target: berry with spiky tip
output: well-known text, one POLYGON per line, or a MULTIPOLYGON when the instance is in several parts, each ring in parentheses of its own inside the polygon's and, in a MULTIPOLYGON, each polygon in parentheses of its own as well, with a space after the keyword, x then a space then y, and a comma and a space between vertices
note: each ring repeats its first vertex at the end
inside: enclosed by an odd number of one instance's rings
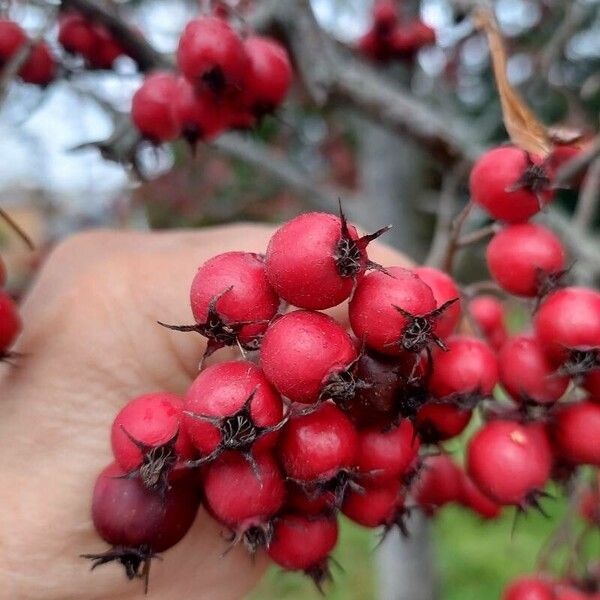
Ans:
POLYGON ((490 150, 482 155, 472 169, 469 182, 471 198, 495 219, 512 223, 518 223, 526 221, 553 199, 550 177, 541 157, 531 155, 521 149, 510 146, 502 146, 490 150))
POLYGON ((92 568, 114 561, 122 564, 129 579, 138 578, 145 579, 146 592, 151 560, 159 553, 171 548, 182 539, 190 528, 195 518, 199 504, 199 497, 196 491, 190 486, 177 482, 163 495, 147 489, 139 479, 129 479, 119 465, 113 463, 103 470, 96 482, 93 493, 92 508, 92 517, 95 528, 101 537, 114 547, 103 553, 95 554, 85 554, 81 556, 93 561, 92 568))
POLYGON ((299 513, 305 515, 313 515, 334 514, 338 508, 336 504, 335 490, 326 489, 322 486, 309 486, 295 482, 294 480, 288 479, 286 483, 287 493, 284 511, 299 513))
POLYGON ((355 345, 346 331, 332 318, 319 312, 299 310, 284 315, 275 321, 267 330, 261 343, 260 364, 267 378, 282 395, 294 402, 309 404, 325 399, 331 399, 343 403, 353 397, 357 385, 361 385, 354 375, 354 370, 358 355, 355 345))
POLYGON ((205 262, 198 270, 191 285, 190 296, 191 308, 196 321, 196 325, 184 326, 160 324, 168 328, 180 331, 195 331, 208 338, 208 343, 205 358, 223 346, 236 346, 246 350, 258 349, 260 338, 268 324, 278 311, 280 300, 266 279, 263 258, 258 254, 247 252, 227 252, 216 256, 205 262))
POLYGON ((365 527, 373 528, 383 526, 388 528, 397 523, 402 531, 407 533, 403 518, 406 513, 403 496, 401 492, 401 484, 399 480, 393 480, 374 486, 365 486, 364 491, 349 491, 344 500, 341 510, 349 519, 365 527))
POLYGON ((422 441, 427 444, 437 444, 457 436, 463 432, 471 420, 472 411, 456 405, 451 402, 429 402, 418 410, 415 420, 415 426, 422 441))
POLYGON ((274 447, 277 440, 278 432, 285 422, 283 418, 283 403, 260 369, 252 363, 245 361, 230 361, 210 366, 202 371, 194 381, 185 396, 184 409, 184 427, 192 442, 202 455, 199 461, 203 463, 214 458, 224 450, 235 450, 241 452, 252 462, 252 456, 274 447))
POLYGON ((338 535, 338 526, 336 516, 307 516, 296 514, 288 514, 278 517, 274 522, 272 539, 267 551, 270 558, 277 564, 287 570, 303 571, 313 580, 320 591, 324 582, 330 579, 328 564, 329 555, 337 543, 338 535))
POLYGON ((340 205, 340 216, 315 212, 303 214, 286 223, 276 231, 269 242, 266 257, 266 271, 270 284, 283 299, 296 307, 308 309, 324 309, 338 305, 349 297, 368 268, 380 267, 369 261, 366 250, 368 244, 390 228, 384 228, 372 234, 360 237, 355 228, 347 223, 340 205))
POLYGON ((111 431, 111 443, 114 456, 120 467, 126 472, 128 477, 139 477, 144 485, 150 489, 163 492, 169 487, 169 483, 188 472, 185 468, 185 462, 194 458, 197 453, 186 431, 182 428, 183 402, 178 396, 164 392, 142 395, 127 403, 115 418, 111 431))
POLYGON ((494 350, 499 351, 508 338, 508 334, 506 325, 505 312, 502 302, 495 297, 490 295, 479 295, 469 302, 468 309, 477 326, 486 340, 494 350))
POLYGON ((560 406, 554 417, 552 429, 552 438, 557 455, 569 463, 575 465, 581 465, 586 464, 600 466, 600 404, 596 402, 583 401, 576 403, 560 406))
POLYGON ((260 547, 269 547, 273 532, 272 519, 283 506, 285 498, 285 481, 276 461, 268 451, 255 457, 253 466, 239 452, 227 451, 206 466, 202 479, 205 506, 211 515, 218 521, 232 531, 231 545, 243 541, 249 552, 253 553, 260 547))
POLYGON ((501 505, 515 505, 523 511, 530 506, 542 511, 539 499, 545 496, 543 489, 551 474, 553 459, 550 443, 543 431, 534 425, 522 425, 516 422, 507 420, 497 420, 487 424, 478 431, 470 441, 467 452, 468 473, 479 489, 487 496, 501 505))
POLYGON ((418 505, 426 515, 432 516, 441 508, 447 504, 459 501, 462 493, 462 472, 448 455, 443 454, 435 456, 431 456, 424 459, 411 486, 411 491, 418 505))

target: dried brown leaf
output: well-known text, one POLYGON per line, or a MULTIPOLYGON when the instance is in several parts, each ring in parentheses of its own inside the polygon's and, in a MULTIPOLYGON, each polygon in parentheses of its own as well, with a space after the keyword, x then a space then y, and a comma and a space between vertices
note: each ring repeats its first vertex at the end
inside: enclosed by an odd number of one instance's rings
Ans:
POLYGON ((496 83, 502 107, 504 125, 513 144, 529 152, 544 156, 548 154, 552 145, 547 130, 517 91, 512 86, 508 80, 507 73, 507 58, 503 40, 493 14, 489 9, 479 8, 474 13, 474 19, 476 26, 484 31, 487 37, 491 55, 496 83))

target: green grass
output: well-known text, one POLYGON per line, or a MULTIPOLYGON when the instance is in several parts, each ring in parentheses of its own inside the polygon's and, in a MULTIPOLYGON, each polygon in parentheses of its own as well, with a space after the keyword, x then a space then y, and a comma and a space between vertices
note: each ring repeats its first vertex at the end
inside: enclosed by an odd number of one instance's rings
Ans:
MULTIPOLYGON (((533 570, 538 551, 565 511, 563 500, 547 500, 544 504, 551 518, 548 520, 533 511, 519 518, 514 533, 511 537, 514 511, 508 509, 502 518, 493 522, 484 522, 460 507, 446 507, 436 519, 433 529, 433 536, 440 580, 441 600, 497 600, 505 583, 517 574, 533 570)), ((326 598, 332 600, 375 600, 374 562, 373 549, 377 542, 376 534, 349 523, 344 518, 340 542, 334 556, 346 570, 342 572, 333 567, 335 582, 327 588, 326 598)), ((315 600, 322 598, 309 581, 299 574, 288 574, 272 567, 261 584, 250 597, 250 600, 315 600)))

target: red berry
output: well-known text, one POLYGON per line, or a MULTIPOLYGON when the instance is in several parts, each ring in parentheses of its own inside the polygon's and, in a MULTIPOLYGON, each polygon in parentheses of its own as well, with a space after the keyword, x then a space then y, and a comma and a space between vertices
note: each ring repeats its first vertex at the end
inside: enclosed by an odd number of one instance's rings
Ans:
POLYGON ((311 212, 301 215, 286 223, 277 230, 269 242, 266 257, 266 266, 267 276, 271 284, 280 296, 294 306, 310 309, 323 309, 338 305, 349 297, 357 281, 363 276, 368 264, 366 249, 367 243, 385 231, 360 238, 355 228, 347 224, 344 216, 338 217, 332 214, 311 212))
POLYGON ((376 0, 373 6, 373 20, 376 28, 381 29, 387 29, 394 25, 398 20, 398 11, 394 0, 376 0))
POLYGON ((596 600, 597 598, 596 594, 591 595, 575 587, 568 583, 559 583, 554 589, 553 600, 596 600))
POLYGON ((485 519, 494 519, 500 516, 502 511, 502 507, 489 498, 479 490, 468 475, 464 474, 462 480, 462 488, 461 503, 466 507, 485 519))
POLYGON ((283 477, 276 462, 270 453, 264 453, 255 457, 255 463, 251 464, 245 457, 238 453, 231 451, 223 454, 207 466, 203 478, 204 501, 207 509, 214 518, 231 529, 239 539, 244 536, 252 551, 258 545, 267 545, 269 540, 268 523, 283 505, 285 497, 285 485, 283 477))
POLYGON ((600 466, 600 404, 595 402, 583 401, 578 403, 561 406, 555 416, 555 422, 552 429, 553 439, 558 456, 569 463, 577 465, 586 464, 600 466))
POLYGON ((16 305, 10 296, 4 290, 0 290, 0 355, 6 354, 14 342, 22 327, 21 319, 16 305))
POLYGON ((132 400, 123 407, 114 420, 111 431, 111 445, 116 461, 125 472, 139 476, 145 486, 151 489, 164 490, 168 485, 167 480, 187 472, 183 463, 195 457, 195 450, 186 431, 181 427, 183 403, 179 397, 173 394, 162 392, 143 395, 132 400))
POLYGON ((506 227, 494 236, 487 248, 487 262, 491 275, 502 288, 513 295, 529 297, 534 297, 547 290, 552 284, 552 278, 557 276, 563 271, 565 264, 564 250, 560 239, 551 231, 539 225, 531 223, 525 223, 506 227))
POLYGON ((431 313, 436 310, 436 303, 431 289, 414 272, 398 267, 389 267, 386 273, 375 271, 368 274, 360 281, 349 306, 349 315, 352 328, 358 339, 364 341, 367 346, 383 353, 396 355, 406 351, 418 353, 435 340, 436 333, 437 317, 430 318, 431 313))
POLYGON ((470 312, 480 329, 486 340, 495 351, 499 350, 506 341, 508 337, 505 321, 504 305, 497 298, 487 295, 483 295, 475 298, 470 302, 468 307, 470 312))
POLYGON ((534 321, 536 334, 545 351, 554 364, 559 364, 571 358, 571 350, 592 351, 600 346, 600 293, 594 290, 578 287, 569 287, 552 293, 543 303, 537 313, 534 321))
POLYGON ((350 490, 346 495, 341 510, 351 520, 363 526, 372 528, 392 524, 403 507, 403 498, 400 492, 401 486, 399 480, 393 480, 373 487, 366 487, 361 491, 350 490))
POLYGON ((450 338, 447 343, 448 350, 444 352, 438 352, 434 357, 432 374, 429 384, 431 393, 437 398, 444 398, 455 395, 462 396, 473 394, 487 396, 491 394, 498 378, 498 370, 496 357, 488 345, 480 340, 469 336, 457 335, 450 338))
POLYGON ((96 39, 96 44, 92 53, 87 58, 91 66, 100 69, 111 69, 116 59, 125 54, 124 50, 115 39, 110 31, 103 25, 96 23, 91 25, 96 39))
POLYGON ((226 21, 216 17, 209 16, 196 19, 189 22, 186 26, 181 36, 177 53, 177 63, 184 76, 191 82, 197 91, 209 90, 217 95, 221 95, 226 92, 237 91, 243 89, 250 65, 242 40, 226 21))
POLYGON ((557 401, 565 392, 569 383, 569 378, 556 376, 555 369, 548 360, 538 340, 532 335, 520 335, 509 339, 498 355, 498 363, 500 383, 515 402, 525 404, 531 403, 542 404, 551 404, 557 401))
POLYGON ((278 565, 288 570, 303 570, 320 582, 327 574, 326 562, 329 554, 336 545, 338 536, 338 526, 336 517, 322 516, 308 516, 290 514, 279 517, 275 520, 272 540, 267 550, 269 557, 278 565))
POLYGON ((256 454, 273 447, 277 439, 277 433, 273 428, 281 422, 283 414, 283 405, 279 396, 271 386, 259 368, 247 361, 231 361, 210 366, 201 372, 191 385, 185 397, 185 407, 184 426, 194 445, 205 456, 221 450, 237 450, 256 454))
MULTIPOLYGON (((460 298, 460 292, 454 280, 448 275, 442 271, 431 267, 419 267, 414 270, 418 277, 431 288, 435 300, 438 308, 447 302, 455 299, 460 298)), ((445 338, 454 331, 460 320, 461 314, 461 309, 460 302, 454 302, 439 318, 437 324, 436 332, 440 337, 445 338)))
POLYGON ((329 398, 342 401, 347 397, 351 397, 354 387, 352 374, 348 370, 357 358, 357 351, 349 335, 334 319, 321 313, 309 311, 294 311, 283 316, 274 322, 267 330, 261 343, 260 362, 266 376, 282 395, 295 402, 314 403, 320 398, 329 398))
POLYGON ((553 586, 551 582, 539 576, 525 576, 517 579, 510 584, 504 591, 502 598, 504 600, 556 600, 553 590, 553 586))
POLYGON ((372 428, 359 431, 357 452, 354 461, 356 468, 360 472, 365 483, 369 485, 373 485, 399 479, 408 469, 419 452, 420 442, 410 421, 405 419, 396 427, 383 431, 378 428, 372 428))
MULTIPOLYGON (((584 145, 579 146, 568 144, 556 144, 547 159, 548 164, 553 173, 557 172, 562 166, 580 154, 585 147, 584 145)), ((577 188, 579 188, 585 179, 586 173, 586 169, 583 169, 574 179, 572 183, 577 188)))
POLYGON ((502 146, 491 150, 483 154, 473 167, 470 177, 470 191, 472 199, 489 213, 493 218, 511 223, 517 223, 526 221, 540 210, 543 205, 551 201, 552 195, 548 174, 542 164, 542 158, 535 156, 530 156, 524 151, 516 147, 502 146))
POLYGON ((390 59, 389 49, 385 41, 377 30, 378 29, 372 28, 358 40, 357 49, 365 56, 371 60, 383 62, 390 59))
POLYGON ((537 496, 549 478, 552 466, 552 452, 548 441, 539 429, 532 426, 525 426, 513 421, 498 420, 486 424, 474 435, 469 444, 467 454, 468 471, 473 481, 484 494, 499 504, 504 505, 514 504, 523 508, 529 504, 537 506, 537 496))
POLYGON ((436 403, 430 402, 421 407, 416 414, 415 425, 420 436, 424 443, 438 443, 455 437, 462 433, 469 423, 472 415, 472 411, 464 409, 451 403, 436 403))
POLYGON ((340 471, 349 469, 353 466, 358 446, 357 432, 349 419, 334 404, 326 402, 308 415, 292 417, 283 429, 280 437, 278 454, 287 476, 303 483, 325 482, 335 477, 340 471))
POLYGON ((181 127, 175 107, 179 90, 177 77, 171 73, 159 73, 149 75, 133 96, 131 113, 134 124, 145 137, 156 143, 167 142, 175 139, 180 135, 181 127))
POLYGON ((92 503, 92 517, 96 530, 103 539, 114 547, 106 553, 83 555, 94 561, 94 567, 113 560, 118 561, 123 565, 129 578, 148 576, 147 565, 156 552, 162 552, 172 547, 184 537, 194 521, 199 503, 199 497, 193 488, 176 483, 163 494, 151 491, 144 487, 139 479, 128 479, 125 472, 114 462, 102 471, 95 484, 92 503), (140 572, 142 564, 145 568, 140 572))
POLYGON ((46 85, 52 81, 56 74, 56 62, 52 54, 48 45, 44 42, 40 42, 31 49, 29 56, 25 63, 21 68, 19 72, 20 77, 26 82, 39 85, 46 85))
POLYGON ((6 64, 10 59, 27 40, 27 35, 17 23, 7 19, 0 19, 0 66, 6 64))
POLYGON ((259 36, 250 36, 244 41, 245 49, 250 61, 250 70, 247 78, 244 93, 245 99, 253 113, 259 116, 271 112, 281 104, 287 95, 292 79, 292 69, 286 49, 273 39, 259 36))
POLYGON ((417 503, 427 515, 431 516, 440 508, 445 505, 460 500, 462 492, 462 472, 448 455, 443 455, 429 457, 425 459, 413 487, 413 492, 417 503))
POLYGON ((79 54, 85 57, 91 56, 98 41, 95 33, 90 23, 81 14, 69 12, 60 16, 59 21, 59 25, 58 40, 66 51, 75 54, 79 54))
POLYGON ((306 489, 301 485, 296 483, 292 480, 288 480, 286 485, 287 492, 285 508, 293 512, 305 515, 321 515, 331 513, 335 510, 336 499, 335 495, 332 491, 319 489, 318 487, 313 487, 306 489))
POLYGON ((585 376, 582 386, 590 393, 592 400, 596 401, 600 401, 600 370, 593 370, 585 376))

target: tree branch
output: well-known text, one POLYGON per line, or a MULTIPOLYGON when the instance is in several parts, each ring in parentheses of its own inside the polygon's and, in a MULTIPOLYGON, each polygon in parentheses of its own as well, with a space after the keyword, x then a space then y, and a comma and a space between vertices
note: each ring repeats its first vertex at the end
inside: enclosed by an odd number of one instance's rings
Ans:
POLYGON ((144 72, 160 68, 171 69, 173 65, 166 56, 160 53, 139 34, 127 25, 118 14, 96 0, 62 0, 61 4, 65 8, 71 8, 83 14, 91 20, 102 24, 111 32, 131 58, 136 61, 140 70, 144 72))
POLYGON ((598 204, 600 201, 600 158, 596 158, 591 164, 580 191, 578 203, 573 218, 573 226, 581 232, 584 232, 591 228, 595 217, 597 213, 598 204))

